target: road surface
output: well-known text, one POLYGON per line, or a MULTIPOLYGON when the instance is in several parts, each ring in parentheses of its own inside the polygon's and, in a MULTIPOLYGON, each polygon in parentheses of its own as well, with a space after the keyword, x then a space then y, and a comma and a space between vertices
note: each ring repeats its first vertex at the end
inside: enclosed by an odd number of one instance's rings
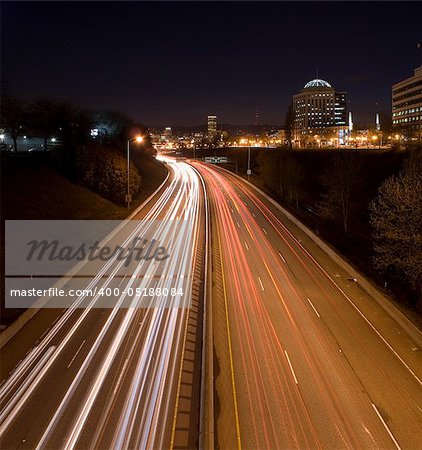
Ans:
MULTIPOLYGON (((75 298, 73 306, 62 311, 42 310, 2 349, 2 383, 0 387, 0 436, 2 449, 35 448, 67 449, 76 448, 168 448, 175 445, 177 416, 181 403, 181 363, 186 347, 194 265, 198 246, 197 240, 203 225, 203 193, 198 175, 188 164, 173 164, 171 177, 147 208, 143 209, 135 219, 143 219, 134 231, 142 235, 143 228, 153 221, 162 221, 162 226, 157 227, 156 236, 160 243, 172 249, 170 263, 154 287, 173 287, 178 278, 186 280, 184 294, 178 297, 179 307, 168 307, 165 297, 151 296, 152 308, 136 307, 137 298, 126 294, 119 295, 113 308, 97 308, 98 296, 90 299, 87 308, 75 307, 87 299, 75 298), (189 222, 184 235, 174 236, 176 223, 182 220, 189 222)), ((122 262, 111 259, 100 268, 96 277, 90 281, 90 286, 117 288, 150 287, 157 267, 153 265, 147 277, 137 278, 137 266, 128 277, 122 262), (110 276, 102 278, 104 271, 110 276)))
POLYGON ((263 196, 236 176, 215 166, 195 163, 205 181, 210 200, 213 252, 213 317, 216 389, 216 438, 220 448, 281 449, 352 448, 413 449, 422 448, 422 364, 419 333, 412 337, 394 320, 346 273, 304 233, 263 196))

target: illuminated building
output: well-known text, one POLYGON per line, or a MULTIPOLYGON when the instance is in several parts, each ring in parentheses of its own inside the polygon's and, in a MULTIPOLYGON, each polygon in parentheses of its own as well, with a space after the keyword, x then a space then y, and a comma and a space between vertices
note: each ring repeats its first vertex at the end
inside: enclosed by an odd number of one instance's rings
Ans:
POLYGON ((336 92, 334 88, 327 82, 318 78, 308 82, 301 91, 301 92, 293 96, 294 121, 293 130, 293 138, 295 146, 303 148, 309 146, 341 145, 345 144, 347 133, 346 92, 336 92))
POLYGON ((164 131, 163 137, 164 135, 165 140, 170 141, 172 138, 172 131, 171 127, 166 127, 164 131))
POLYGON ((402 134, 407 138, 420 138, 421 131, 422 111, 422 65, 414 71, 413 76, 397 83, 392 86, 392 112, 393 128, 402 134))
POLYGON ((217 116, 213 115, 209 115, 207 118, 207 127, 208 133, 209 135, 213 135, 216 134, 217 130, 217 116))

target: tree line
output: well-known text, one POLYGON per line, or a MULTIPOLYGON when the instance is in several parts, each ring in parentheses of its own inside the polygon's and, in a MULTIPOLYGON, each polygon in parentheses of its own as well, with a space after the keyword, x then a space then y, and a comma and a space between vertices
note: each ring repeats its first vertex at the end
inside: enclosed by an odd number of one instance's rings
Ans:
MULTIPOLYGON (((131 145, 130 187, 133 198, 139 192, 142 182, 141 175, 145 160, 155 155, 155 150, 150 141, 147 128, 120 112, 112 110, 96 111, 81 107, 66 100, 43 96, 31 99, 24 99, 2 94, 2 104, 0 112, 0 129, 11 138, 12 143, 11 154, 19 151, 18 140, 24 136, 43 139, 43 150, 48 151, 50 161, 52 166, 68 178, 119 204, 124 204, 126 192, 126 146, 127 140, 137 135, 143 135, 143 142, 131 145)), ((4 144, 2 150, 8 150, 4 144)))
POLYGON ((418 149, 408 153, 406 158, 397 152, 391 152, 389 165, 392 173, 379 165, 388 160, 388 154, 368 155, 361 152, 346 151, 326 152, 302 152, 281 148, 273 151, 260 151, 256 157, 256 172, 261 183, 283 203, 297 210, 299 214, 311 216, 311 223, 316 223, 325 236, 329 238, 335 233, 337 242, 354 242, 356 247, 367 245, 366 252, 370 258, 371 268, 381 275, 386 285, 400 285, 400 293, 421 311, 422 305, 422 151, 418 149), (395 167, 398 161, 402 161, 401 167, 395 167))

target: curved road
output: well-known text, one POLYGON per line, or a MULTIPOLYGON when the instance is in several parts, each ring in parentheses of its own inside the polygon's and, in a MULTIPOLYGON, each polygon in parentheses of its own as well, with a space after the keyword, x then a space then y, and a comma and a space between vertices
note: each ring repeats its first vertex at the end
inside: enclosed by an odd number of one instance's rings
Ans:
POLYGON ((123 289, 130 287, 184 287, 183 296, 177 296, 178 306, 172 308, 165 297, 149 297, 151 307, 138 307, 139 298, 123 294, 116 298, 114 306, 106 309, 98 307, 99 297, 74 299, 72 306, 61 313, 32 347, 28 345, 40 331, 36 324, 52 315, 52 311, 41 310, 2 350, 2 383, 0 387, 0 436, 2 449, 35 448, 67 449, 78 448, 168 448, 173 439, 176 413, 176 395, 179 390, 179 377, 182 351, 186 336, 187 320, 192 291, 192 278, 203 205, 203 194, 197 173, 187 164, 171 164, 171 178, 155 197, 149 208, 145 208, 133 219, 141 219, 123 244, 128 245, 132 234, 142 235, 154 220, 154 237, 170 250, 171 257, 163 273, 156 277, 159 266, 151 265, 144 277, 137 277, 140 269, 136 266, 128 277, 122 261, 112 260, 105 263, 90 282, 89 287, 106 287, 123 289), (186 221, 187 228, 175 228, 179 221, 186 221), (83 301, 89 304, 82 308, 83 301))
POLYGON ((346 273, 277 208, 255 189, 234 175, 218 167, 195 163, 206 183, 211 205, 214 266, 213 281, 213 322, 216 359, 216 432, 219 448, 280 449, 351 448, 413 449, 422 448, 422 366, 421 352, 416 340, 396 322, 346 273))

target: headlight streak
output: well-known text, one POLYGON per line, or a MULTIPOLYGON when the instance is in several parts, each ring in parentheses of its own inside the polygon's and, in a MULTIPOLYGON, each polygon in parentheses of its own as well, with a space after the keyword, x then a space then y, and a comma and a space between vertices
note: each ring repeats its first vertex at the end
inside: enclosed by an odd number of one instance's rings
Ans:
MULTIPOLYGON (((198 217, 200 201, 198 176, 190 166, 184 163, 172 165, 174 179, 145 217, 146 220, 153 220, 161 216, 165 220, 174 220, 179 217, 192 223, 192 227, 184 227, 183 235, 173 241, 175 230, 169 222, 157 231, 157 237, 162 241, 176 242, 174 248, 169 243, 169 252, 174 255, 155 287, 184 287, 183 297, 176 306, 169 305, 164 297, 151 298, 149 307, 137 335, 142 331, 146 333, 141 355, 131 355, 137 359, 135 375, 131 382, 113 441, 117 448, 120 442, 135 442, 142 446, 153 447, 156 440, 163 442, 163 430, 157 429, 158 421, 172 414, 167 410, 170 404, 171 384, 178 377, 174 376, 180 362, 179 357, 187 308, 191 297, 191 285, 185 281, 192 277, 195 244, 199 225, 198 217), (176 286, 171 273, 185 274, 176 279, 176 286), (141 413, 140 404, 143 400, 141 413)), ((56 348, 48 347, 68 320, 72 319, 84 297, 79 297, 27 357, 1 388, 0 399, 8 396, 40 357, 36 380, 32 386, 19 396, 19 401, 10 404, 0 428, 0 436, 6 432, 46 374, 88 315, 98 299, 92 299, 63 339, 56 348)), ((63 439, 63 448, 69 449, 75 447, 84 429, 100 390, 114 360, 135 319, 139 298, 135 296, 120 322, 117 330, 102 357, 102 361, 89 385, 88 391, 80 407, 63 439)), ((115 320, 120 306, 126 298, 122 295, 117 304, 111 311, 61 402, 37 444, 37 448, 48 446, 55 428, 66 416, 66 409, 84 378, 87 370, 115 320)), ((89 287, 102 282, 101 275, 107 271, 115 261, 109 261, 91 282, 89 287)), ((103 286, 108 286, 121 267, 121 263, 114 268, 103 286)), ((132 276, 126 280, 128 288, 140 280, 135 277, 141 268, 137 268, 132 276)), ((154 272, 153 265, 140 283, 145 288, 154 272)), ((101 439, 101 433, 96 433, 95 439, 101 439)), ((118 395, 119 391, 114 390, 113 394, 118 395)), ((140 233, 139 228, 132 233, 140 233)), ((114 401, 112 395, 108 402, 114 401)), ((125 244, 131 241, 129 236, 125 244)))

